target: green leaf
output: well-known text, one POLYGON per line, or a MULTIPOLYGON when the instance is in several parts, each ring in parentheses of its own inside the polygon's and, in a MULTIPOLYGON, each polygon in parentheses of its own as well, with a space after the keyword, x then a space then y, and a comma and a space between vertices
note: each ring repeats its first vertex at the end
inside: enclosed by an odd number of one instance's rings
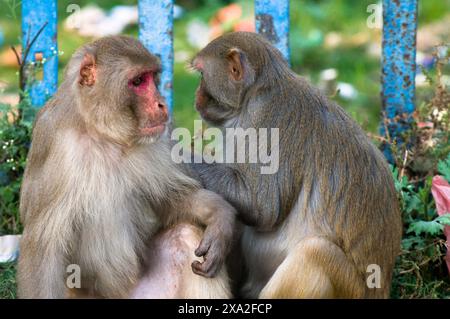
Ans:
POLYGON ((423 233, 428 234, 433 236, 442 234, 444 225, 450 225, 450 215, 446 214, 441 216, 436 217, 433 221, 425 221, 421 220, 412 222, 409 226, 407 233, 415 232, 416 237, 423 233))
POLYGON ((450 181, 450 153, 449 153, 446 159, 438 162, 437 169, 438 167, 438 171, 449 183, 450 181))
POLYGON ((4 203, 8 203, 14 200, 14 194, 12 190, 8 187, 5 187, 0 194, 4 203))
POLYGON ((422 221, 418 221, 411 223, 407 231, 407 233, 409 233, 414 232, 416 236, 420 235, 420 234, 424 233, 432 235, 437 235, 442 233, 443 229, 443 225, 436 221, 435 220, 431 221, 424 221, 420 220, 422 221))
POLYGON ((435 220, 444 225, 449 226, 450 226, 450 214, 448 211, 447 213, 436 218, 435 220))
POLYGON ((415 194, 411 194, 405 193, 404 196, 405 205, 405 209, 407 213, 411 213, 413 211, 419 211, 421 210, 422 202, 420 198, 415 194))
POLYGON ((409 250, 413 248, 413 247, 416 248, 423 247, 425 244, 424 240, 422 237, 410 236, 412 237, 407 237, 402 240, 402 248, 405 250, 409 250))

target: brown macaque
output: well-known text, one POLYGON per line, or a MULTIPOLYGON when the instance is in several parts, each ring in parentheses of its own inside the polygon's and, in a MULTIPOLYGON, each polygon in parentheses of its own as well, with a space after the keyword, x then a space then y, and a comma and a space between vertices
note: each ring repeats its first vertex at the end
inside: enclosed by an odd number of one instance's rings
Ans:
POLYGON ((271 144, 273 152, 278 150, 279 162, 278 170, 272 174, 261 174, 264 163, 203 163, 195 165, 206 188, 221 194, 237 209, 239 218, 246 224, 240 242, 248 273, 241 287, 241 296, 267 298, 388 298, 395 259, 399 252, 402 228, 400 213, 392 176, 382 153, 374 146, 360 127, 335 103, 329 100, 304 79, 293 72, 278 50, 262 37, 253 33, 237 32, 224 35, 211 42, 192 60, 192 67, 201 73, 201 81, 196 94, 196 108, 204 120, 221 129, 225 137, 227 129, 240 128, 244 129, 279 128, 279 141, 271 144))
POLYGON ((236 212, 233 207, 218 195, 202 188, 191 168, 173 163, 170 155, 168 110, 157 89, 160 64, 138 41, 129 37, 115 36, 100 39, 84 46, 73 55, 65 74, 65 78, 55 95, 38 114, 34 125, 32 143, 21 191, 20 213, 24 226, 18 270, 18 296, 24 298, 61 298, 71 296, 98 297, 225 298, 230 296, 228 278, 223 264, 232 240, 236 212), (81 277, 81 289, 67 287, 68 265, 79 265, 81 277))

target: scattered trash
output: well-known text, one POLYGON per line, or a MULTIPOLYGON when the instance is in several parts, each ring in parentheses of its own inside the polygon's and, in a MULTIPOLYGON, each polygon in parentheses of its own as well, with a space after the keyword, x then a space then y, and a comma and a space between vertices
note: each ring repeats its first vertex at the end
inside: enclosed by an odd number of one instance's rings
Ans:
POLYGON ((210 21, 211 28, 209 32, 209 40, 216 38, 227 32, 234 31, 242 31, 255 32, 255 24, 253 16, 243 16, 243 7, 239 4, 233 3, 229 5, 224 7, 217 11, 217 12, 210 21))
POLYGON ((238 32, 238 31, 253 32, 255 31, 255 22, 253 18, 248 18, 237 22, 236 23, 233 28, 233 31, 238 32))
POLYGON ((205 23, 196 19, 189 22, 186 29, 187 39, 188 43, 193 47, 198 49, 204 47, 208 44, 210 37, 210 27, 205 23))
POLYGON ((324 44, 325 48, 330 49, 332 49, 337 47, 342 44, 343 39, 342 35, 336 32, 330 32, 326 34, 324 40, 324 44))
MULTIPOLYGON (((361 32, 351 35, 345 35, 344 37, 341 33, 333 32, 327 33, 323 39, 324 46, 328 49, 333 49, 340 46, 347 47, 356 47, 368 44, 371 38, 371 33, 365 31, 361 32)), ((312 30, 317 34, 319 30, 312 30)))
POLYGON ((424 52, 418 51, 416 53, 416 64, 419 65, 420 65, 426 69, 429 70, 433 68, 435 63, 435 59, 432 55, 423 53, 424 52))
POLYGON ((337 84, 336 79, 337 81, 338 72, 336 69, 332 68, 328 69, 326 69, 321 71, 319 75, 319 81, 318 85, 321 90, 328 96, 336 94, 335 93, 337 88, 337 84))
POLYGON ((332 68, 328 69, 326 69, 322 71, 321 71, 320 75, 320 79, 326 81, 332 81, 337 79, 338 73, 336 69, 332 68))
POLYGON ((106 14, 100 7, 89 5, 74 13, 75 17, 69 16, 65 21, 64 25, 66 29, 77 31, 81 36, 99 37, 120 34, 127 26, 139 23, 138 22, 138 11, 137 6, 117 6, 112 8, 109 14, 106 14))
POLYGON ((19 250, 19 242, 21 235, 6 235, 4 236, 0 236, 0 262, 4 263, 5 262, 10 262, 14 261, 18 258, 19 250))
MULTIPOLYGON (((131 6, 121 5, 113 7, 108 14, 102 9, 94 5, 88 5, 70 15, 64 22, 64 27, 68 30, 77 31, 81 36, 92 37, 99 37, 111 35, 116 35, 122 33, 125 28, 130 25, 136 25, 138 22, 138 6, 131 6)), ((178 5, 174 5, 174 10, 173 15, 174 19, 178 19, 182 17, 184 13, 184 9, 178 5)))
POLYGON ((0 96, 0 103, 10 105, 17 105, 19 102, 20 98, 19 94, 15 93, 1 93, 0 96))
POLYGON ((420 74, 416 74, 415 81, 416 88, 417 87, 426 87, 430 85, 427 78, 423 73, 418 73, 420 74))
POLYGON ((329 96, 337 94, 343 99, 352 100, 358 97, 358 93, 354 86, 351 84, 343 82, 337 82, 338 75, 338 71, 333 68, 329 68, 331 69, 326 69, 320 72, 319 78, 319 82, 318 86, 325 94, 329 96))
POLYGON ((417 32, 417 50, 420 51, 427 52, 433 49, 433 48, 437 43, 448 42, 450 35, 450 27, 449 29, 450 21, 450 13, 438 21, 425 25, 419 28, 417 32))
POLYGON ((382 54, 382 46, 381 41, 377 41, 379 42, 371 42, 367 45, 366 52, 368 55, 369 56, 378 59, 380 59, 382 54))
POLYGON ((351 84, 343 82, 339 82, 337 85, 337 90, 340 97, 347 100, 353 100, 357 98, 358 94, 358 92, 355 87, 351 84))

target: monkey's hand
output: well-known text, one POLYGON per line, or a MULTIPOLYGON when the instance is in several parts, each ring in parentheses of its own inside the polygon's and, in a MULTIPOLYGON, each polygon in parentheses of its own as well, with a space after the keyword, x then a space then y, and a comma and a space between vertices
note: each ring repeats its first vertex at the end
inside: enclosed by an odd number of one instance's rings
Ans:
POLYGON ((233 235, 235 228, 236 211, 233 206, 223 199, 220 195, 205 189, 200 189, 189 198, 189 204, 187 206, 192 216, 198 221, 206 227, 201 241, 195 252, 196 257, 203 257, 203 262, 195 261, 192 264, 192 269, 194 273, 208 278, 213 277, 219 272, 232 245, 233 235))
POLYGON ((203 257, 204 261, 203 262, 195 261, 192 264, 192 269, 194 273, 209 278, 216 276, 223 265, 230 248, 232 239, 232 229, 225 231, 211 225, 207 227, 199 246, 195 251, 195 255, 198 257, 203 257))

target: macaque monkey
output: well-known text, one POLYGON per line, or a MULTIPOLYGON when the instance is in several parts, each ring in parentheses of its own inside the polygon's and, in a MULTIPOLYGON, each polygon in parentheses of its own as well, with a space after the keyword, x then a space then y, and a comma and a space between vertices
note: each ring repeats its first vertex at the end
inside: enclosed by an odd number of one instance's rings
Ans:
POLYGON ((196 108, 204 120, 224 131, 230 128, 257 128, 279 128, 279 141, 272 144, 272 151, 279 150, 279 170, 272 174, 261 174, 262 163, 203 163, 195 165, 207 189, 220 193, 237 209, 240 220, 246 224, 242 234, 241 245, 248 273, 241 291, 242 296, 256 298, 388 298, 395 259, 399 252, 402 228, 401 218, 392 176, 383 155, 371 142, 360 127, 335 103, 329 100, 289 68, 281 53, 260 36, 254 33, 236 32, 219 37, 207 45, 192 61, 192 67, 201 73, 201 81, 196 93, 196 108))
POLYGON ((201 187, 193 171, 172 161, 170 155, 168 110, 157 89, 160 64, 138 41, 129 37, 115 36, 100 39, 84 46, 74 54, 66 70, 65 78, 58 91, 38 114, 34 125, 32 143, 21 191, 20 213, 24 226, 18 270, 18 296, 24 298, 61 298, 72 296, 114 298, 130 297, 225 298, 230 296, 228 280, 223 264, 233 236, 235 209, 218 195, 201 187), (81 288, 68 289, 66 284, 68 265, 78 265, 81 273, 81 288))

